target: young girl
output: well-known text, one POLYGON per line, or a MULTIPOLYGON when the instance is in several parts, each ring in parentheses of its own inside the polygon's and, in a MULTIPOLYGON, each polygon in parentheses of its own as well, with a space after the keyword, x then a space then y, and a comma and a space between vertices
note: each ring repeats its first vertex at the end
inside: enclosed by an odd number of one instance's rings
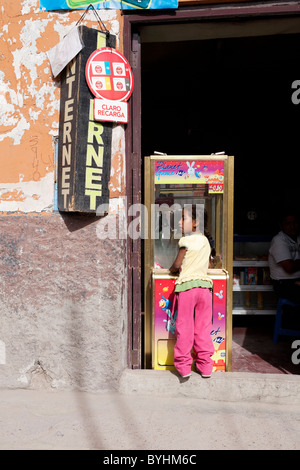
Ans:
POLYGON ((213 362, 211 358, 214 352, 213 342, 210 335, 212 323, 212 281, 207 274, 211 250, 208 239, 199 231, 199 221, 196 216, 196 206, 188 205, 182 210, 182 217, 179 223, 183 236, 179 241, 179 252, 170 270, 173 275, 179 272, 179 276, 175 283, 175 293, 178 310, 175 329, 176 341, 174 352, 174 364, 181 377, 190 377, 192 360, 191 351, 193 347, 196 355, 196 367, 203 377, 211 377, 213 362))

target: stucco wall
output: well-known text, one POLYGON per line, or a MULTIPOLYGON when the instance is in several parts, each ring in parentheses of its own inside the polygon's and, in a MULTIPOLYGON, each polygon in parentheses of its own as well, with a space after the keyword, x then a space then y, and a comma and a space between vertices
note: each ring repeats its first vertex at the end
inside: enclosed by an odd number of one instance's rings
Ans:
MULTIPOLYGON (((88 390, 96 390, 113 387, 126 364, 127 325, 125 259, 125 240, 102 240, 97 232, 98 217, 74 214, 61 214, 54 210, 55 189, 55 146, 58 133, 60 89, 60 80, 54 80, 46 52, 60 41, 80 18, 82 11, 40 12, 38 0, 2 0, 0 8, 0 222, 0 270, 1 274, 0 301, 1 320, 0 333, 0 387, 31 387, 78 388, 88 390)), ((123 203, 125 183, 124 158, 124 127, 116 124, 113 129, 110 188, 110 205, 114 213, 123 203)), ((117 10, 99 10, 100 17, 108 29, 117 36, 117 49, 121 50, 120 39, 120 16, 117 10)), ((98 24, 93 13, 89 11, 82 24, 96 28, 98 24)))

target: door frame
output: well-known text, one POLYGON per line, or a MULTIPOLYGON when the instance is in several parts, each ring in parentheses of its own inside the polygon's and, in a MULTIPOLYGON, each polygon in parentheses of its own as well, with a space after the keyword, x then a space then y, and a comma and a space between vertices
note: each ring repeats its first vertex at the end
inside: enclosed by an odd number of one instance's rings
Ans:
MULTIPOLYGON (((291 1, 286 3, 272 3, 266 2, 256 3, 221 5, 198 5, 194 7, 184 7, 170 11, 148 10, 143 13, 123 11, 123 52, 129 61, 132 68, 134 80, 134 90, 129 103, 129 117, 125 132, 126 191, 127 203, 128 208, 133 204, 142 202, 142 198, 141 149, 141 56, 141 48, 138 27, 143 25, 160 24, 170 24, 178 22, 196 22, 237 19, 251 19, 294 16, 300 15, 300 1, 291 1)), ((128 296, 127 300, 128 318, 127 357, 127 364, 129 368, 138 369, 142 367, 142 304, 141 239, 133 240, 127 236, 127 276, 128 296)), ((132 219, 127 215, 128 226, 132 219)))

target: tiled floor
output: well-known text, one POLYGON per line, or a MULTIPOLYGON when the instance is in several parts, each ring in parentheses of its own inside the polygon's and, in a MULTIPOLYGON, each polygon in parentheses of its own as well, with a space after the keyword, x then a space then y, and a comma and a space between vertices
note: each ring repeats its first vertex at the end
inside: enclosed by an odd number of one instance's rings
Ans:
MULTIPOLYGON (((292 344, 295 339, 300 339, 286 336, 280 336, 276 345, 272 343, 275 317, 261 317, 233 318, 233 337, 232 360, 232 372, 252 372, 267 373, 290 374, 300 374, 300 365, 293 364, 292 359, 292 355, 296 350, 292 348, 292 344)), ((300 352, 297 357, 300 357, 300 352)))

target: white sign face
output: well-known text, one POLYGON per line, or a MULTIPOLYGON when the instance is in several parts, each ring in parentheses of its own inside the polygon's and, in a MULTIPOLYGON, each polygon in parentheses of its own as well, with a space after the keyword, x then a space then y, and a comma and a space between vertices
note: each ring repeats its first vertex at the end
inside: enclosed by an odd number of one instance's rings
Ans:
POLYGON ((128 103, 121 101, 115 101, 107 100, 99 98, 94 98, 94 119, 97 121, 104 121, 119 122, 128 123, 128 103))

